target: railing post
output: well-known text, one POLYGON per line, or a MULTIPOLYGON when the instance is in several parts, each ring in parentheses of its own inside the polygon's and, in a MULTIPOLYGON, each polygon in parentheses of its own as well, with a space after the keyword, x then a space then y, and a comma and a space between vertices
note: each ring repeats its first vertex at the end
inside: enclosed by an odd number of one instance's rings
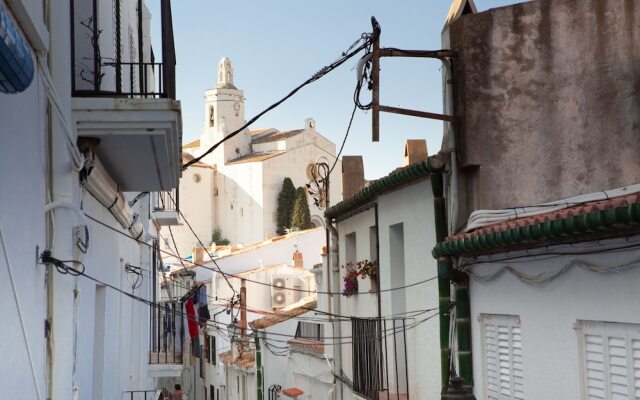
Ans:
POLYGON ((116 92, 121 94, 122 90, 122 70, 121 41, 121 0, 115 0, 115 4, 116 10, 115 9, 116 23, 116 63, 115 67, 116 71, 116 92))
POLYGON ((137 12, 138 34, 138 62, 139 80, 139 84, 140 92, 144 93, 143 86, 144 73, 143 68, 144 56, 144 52, 143 45, 144 47, 143 36, 143 0, 138 0, 137 5, 138 14, 137 12))

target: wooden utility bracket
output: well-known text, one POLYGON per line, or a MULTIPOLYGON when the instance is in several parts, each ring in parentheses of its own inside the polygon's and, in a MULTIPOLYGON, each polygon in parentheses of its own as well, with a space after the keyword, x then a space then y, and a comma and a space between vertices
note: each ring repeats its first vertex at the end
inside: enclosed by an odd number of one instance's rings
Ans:
POLYGON ((379 93, 380 87, 380 57, 404 57, 427 58, 434 58, 439 59, 445 63, 454 56, 452 50, 437 50, 433 51, 417 50, 405 50, 393 48, 380 48, 380 33, 375 38, 372 45, 372 142, 379 142, 379 113, 384 112, 414 116, 423 118, 434 119, 449 122, 453 121, 453 116, 427 112, 380 105, 379 93))

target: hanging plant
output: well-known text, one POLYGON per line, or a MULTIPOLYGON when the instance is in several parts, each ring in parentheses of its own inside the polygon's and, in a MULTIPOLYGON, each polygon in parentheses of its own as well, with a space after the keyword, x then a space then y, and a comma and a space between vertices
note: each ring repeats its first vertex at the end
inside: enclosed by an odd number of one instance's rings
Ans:
POLYGON ((369 277, 373 281, 377 281, 378 267, 378 261, 370 261, 365 259, 365 260, 357 262, 357 268, 358 272, 362 279, 369 277))
MULTIPOLYGON (((354 268, 352 263, 348 263, 346 266, 347 272, 343 279, 344 283, 344 287, 342 293, 342 295, 346 296, 350 296, 358 293, 358 279, 359 274, 358 269, 354 268)), ((345 269, 345 266, 341 267, 345 269)))

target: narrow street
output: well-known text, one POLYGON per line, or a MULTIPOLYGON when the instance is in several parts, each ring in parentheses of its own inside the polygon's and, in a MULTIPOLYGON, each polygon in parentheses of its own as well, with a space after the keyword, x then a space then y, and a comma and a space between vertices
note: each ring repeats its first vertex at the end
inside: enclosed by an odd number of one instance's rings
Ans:
POLYGON ((640 0, 454 0, 389 2, 356 0, 313 3, 298 0, 223 2, 211 0, 0 0, 0 257, 0 319, 8 326, 0 334, 2 392, 6 398, 45 400, 548 400, 640 400, 640 0))

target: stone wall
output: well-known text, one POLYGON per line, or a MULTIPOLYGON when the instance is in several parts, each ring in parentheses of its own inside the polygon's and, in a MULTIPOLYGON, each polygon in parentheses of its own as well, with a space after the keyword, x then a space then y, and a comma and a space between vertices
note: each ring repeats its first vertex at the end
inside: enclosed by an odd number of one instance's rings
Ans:
POLYGON ((640 39, 640 2, 632 0, 539 0, 460 17, 444 31, 443 43, 449 40, 457 55, 454 61, 454 95, 457 147, 460 158, 461 190, 469 191, 461 206, 462 222, 473 209, 491 209, 540 203, 632 184, 640 181, 640 39))

